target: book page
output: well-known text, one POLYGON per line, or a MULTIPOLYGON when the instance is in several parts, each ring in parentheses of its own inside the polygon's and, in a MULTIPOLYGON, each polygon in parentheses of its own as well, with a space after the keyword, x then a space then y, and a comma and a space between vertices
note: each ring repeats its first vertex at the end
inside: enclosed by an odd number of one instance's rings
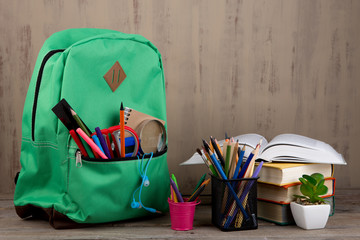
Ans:
POLYGON ((281 145, 273 145, 269 148, 262 152, 259 158, 269 161, 280 161, 293 162, 314 163, 318 163, 339 164, 346 164, 346 163, 341 154, 339 154, 333 151, 322 151, 324 150, 318 151, 318 150, 300 146, 283 144, 281 145))
POLYGON ((301 146, 307 148, 313 149, 319 151, 329 152, 332 154, 338 154, 334 149, 333 147, 332 147, 328 144, 319 140, 318 140, 303 136, 294 134, 282 134, 275 137, 268 143, 267 148, 268 148, 274 145, 280 145, 284 144, 301 146))
POLYGON ((283 144, 296 145, 310 148, 317 149, 318 149, 317 144, 318 140, 317 140, 303 136, 294 134, 282 134, 275 137, 268 143, 267 148, 268 148, 273 145, 283 144))

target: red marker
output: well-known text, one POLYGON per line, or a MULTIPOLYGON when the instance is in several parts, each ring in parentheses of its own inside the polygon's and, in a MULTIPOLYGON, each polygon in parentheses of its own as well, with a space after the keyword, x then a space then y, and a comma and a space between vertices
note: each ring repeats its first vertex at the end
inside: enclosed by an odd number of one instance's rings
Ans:
POLYGON ((88 157, 88 155, 81 141, 73 129, 69 131, 70 133, 70 134, 79 148, 82 154, 86 157, 88 157))

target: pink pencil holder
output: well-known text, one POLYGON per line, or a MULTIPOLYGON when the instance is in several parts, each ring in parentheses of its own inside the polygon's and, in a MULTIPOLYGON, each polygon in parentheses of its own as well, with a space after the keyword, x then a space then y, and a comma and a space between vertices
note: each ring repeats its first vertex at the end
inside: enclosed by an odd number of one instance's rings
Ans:
POLYGON ((185 231, 193 229, 193 222, 195 210, 196 205, 200 204, 200 201, 186 202, 176 202, 176 203, 170 199, 168 199, 170 213, 171 223, 171 228, 174 230, 181 231, 185 231))

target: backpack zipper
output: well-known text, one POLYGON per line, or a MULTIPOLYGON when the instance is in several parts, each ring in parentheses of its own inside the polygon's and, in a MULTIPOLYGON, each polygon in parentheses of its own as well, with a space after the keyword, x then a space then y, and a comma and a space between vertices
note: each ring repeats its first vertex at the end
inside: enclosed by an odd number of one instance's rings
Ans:
POLYGON ((81 168, 82 166, 82 158, 81 160, 82 156, 80 150, 77 150, 76 153, 76 166, 77 168, 81 168))
POLYGON ((43 59, 41 64, 37 78, 37 82, 36 83, 34 99, 32 115, 32 141, 35 141, 35 122, 37 106, 39 92, 41 84, 42 77, 44 69, 46 63, 54 54, 65 51, 65 49, 59 49, 55 50, 52 50, 47 53, 43 59))

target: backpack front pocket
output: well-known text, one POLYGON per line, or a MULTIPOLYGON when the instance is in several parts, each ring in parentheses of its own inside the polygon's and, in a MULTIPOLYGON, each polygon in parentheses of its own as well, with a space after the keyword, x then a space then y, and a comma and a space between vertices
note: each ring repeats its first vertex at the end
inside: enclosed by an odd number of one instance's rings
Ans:
POLYGON ((130 160, 107 161, 82 158, 81 165, 77 163, 75 158, 70 158, 67 193, 71 202, 67 211, 66 215, 73 220, 80 223, 96 223, 117 221, 126 219, 135 218, 153 214, 145 209, 148 208, 163 212, 168 210, 167 198, 169 195, 169 180, 167 162, 167 152, 165 151, 160 155, 155 157, 149 158, 130 160), (145 172, 150 184, 146 187, 142 185, 145 172), (131 206, 133 202, 140 202, 143 207, 135 208, 131 206))

